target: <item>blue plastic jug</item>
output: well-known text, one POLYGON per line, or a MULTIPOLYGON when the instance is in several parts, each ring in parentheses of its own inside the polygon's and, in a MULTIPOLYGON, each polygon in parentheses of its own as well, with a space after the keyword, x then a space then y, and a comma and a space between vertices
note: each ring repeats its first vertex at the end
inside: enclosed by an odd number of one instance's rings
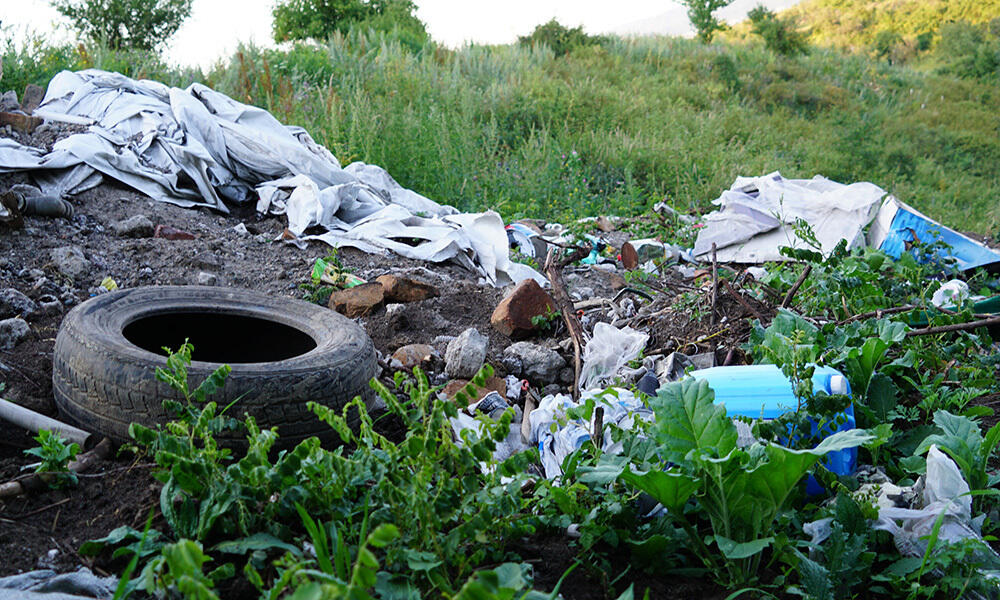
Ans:
MULTIPOLYGON (((707 382, 714 392, 716 402, 724 405, 729 417, 742 416, 753 418, 772 419, 796 408, 798 404, 793 392, 793 384, 776 365, 751 365, 718 367, 691 371, 690 376, 707 382)), ((839 370, 830 367, 816 367, 813 376, 813 391, 851 396, 850 384, 839 370)), ((854 472, 857 460, 857 448, 849 448, 827 454, 823 462, 830 471, 839 475, 849 475, 854 472)), ((825 437, 837 431, 844 431, 857 427, 852 403, 842 414, 844 421, 838 427, 833 423, 826 424, 821 431, 825 437)), ((823 489, 811 475, 807 483, 807 492, 811 494, 821 493, 823 489)))

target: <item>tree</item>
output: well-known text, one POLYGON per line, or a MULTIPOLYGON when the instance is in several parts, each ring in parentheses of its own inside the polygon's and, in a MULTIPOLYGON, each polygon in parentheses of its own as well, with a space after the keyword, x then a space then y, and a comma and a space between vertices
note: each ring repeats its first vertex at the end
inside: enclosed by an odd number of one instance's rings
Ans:
POLYGON ((748 16, 752 24, 752 31, 763 38, 767 48, 775 52, 789 56, 807 53, 808 47, 804 34, 796 30, 792 22, 780 18, 772 11, 762 5, 758 6, 749 12, 748 16))
POLYGON ((697 36, 705 43, 710 43, 716 32, 725 29, 725 25, 713 15, 715 11, 731 4, 734 0, 680 0, 683 5, 687 6, 689 19, 697 32, 697 36))
POLYGON ((335 32, 345 33, 353 24, 367 25, 378 31, 400 30, 407 39, 422 41, 427 38, 424 24, 413 14, 416 7, 411 0, 279 0, 272 11, 274 21, 272 31, 275 41, 280 42, 292 40, 325 39, 335 32))
POLYGON ((193 0, 51 0, 52 6, 69 19, 82 36, 115 49, 153 50, 174 34, 180 27, 184 20, 190 16, 193 0))

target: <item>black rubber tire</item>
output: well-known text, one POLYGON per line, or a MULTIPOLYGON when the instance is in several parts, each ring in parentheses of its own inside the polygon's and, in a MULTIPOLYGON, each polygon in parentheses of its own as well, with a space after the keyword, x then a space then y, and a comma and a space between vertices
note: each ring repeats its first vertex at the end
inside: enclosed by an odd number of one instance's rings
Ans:
MULTIPOLYGON (((86 430, 107 436, 118 442, 129 440, 128 425, 134 421, 150 427, 168 422, 174 417, 162 408, 164 398, 181 400, 183 396, 155 378, 155 369, 166 365, 166 357, 143 349, 127 340, 122 330, 131 323, 155 315, 192 312, 249 317, 276 322, 306 333, 316 344, 316 348, 292 358, 271 362, 231 364, 232 370, 223 389, 209 399, 217 402, 220 410, 235 401, 225 414, 241 419, 245 413, 252 415, 262 429, 278 425, 279 444, 285 448, 314 435, 326 440, 340 439, 305 406, 309 400, 338 409, 358 395, 370 406, 374 395, 367 382, 375 376, 376 358, 372 341, 358 324, 329 309, 298 300, 270 297, 250 290, 196 286, 154 286, 115 291, 92 298, 74 308, 65 316, 57 336, 53 359, 53 391, 59 412, 86 430)), ((194 387, 221 364, 193 360, 189 369, 189 384, 194 387)), ((239 438, 228 440, 239 446, 239 438)))

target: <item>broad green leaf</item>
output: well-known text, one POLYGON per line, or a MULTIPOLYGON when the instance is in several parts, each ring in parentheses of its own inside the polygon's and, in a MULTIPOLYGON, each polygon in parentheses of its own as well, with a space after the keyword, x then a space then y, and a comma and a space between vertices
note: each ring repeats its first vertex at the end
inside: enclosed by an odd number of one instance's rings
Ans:
POLYGON ((841 431, 827 437, 817 446, 814 449, 801 451, 820 455, 825 455, 827 453, 860 446, 874 439, 874 436, 862 429, 849 429, 851 430, 841 431))
POLYGON ((891 379, 887 376, 880 373, 875 373, 870 382, 867 393, 867 404, 879 422, 888 422, 890 419, 890 414, 896 407, 898 403, 897 396, 898 389, 891 379))
POLYGON ((301 557, 302 553, 299 548, 291 544, 284 542, 278 538, 268 533, 261 532, 244 538, 224 541, 212 547, 212 551, 231 554, 245 554, 252 551, 261 550, 279 549, 289 552, 297 557, 301 557))
POLYGON ((430 552, 406 549, 403 553, 407 562, 409 569, 416 571, 429 571, 444 563, 434 553, 430 552))
POLYGON ((951 436, 956 437, 962 440, 973 454, 978 453, 982 440, 982 436, 978 424, 967 418, 955 415, 943 410, 938 410, 934 416, 934 423, 943 431, 946 436, 951 436))
POLYGON ((679 382, 670 383, 660 389, 657 396, 649 400, 656 417, 657 440, 662 444, 665 461, 681 462, 688 453, 697 449, 714 449, 716 456, 725 456, 736 447, 738 436, 735 426, 726 415, 725 406, 714 404, 714 394, 706 381, 687 378, 679 382))
POLYGON ((687 501, 698 489, 698 481, 691 477, 679 473, 659 471, 650 471, 643 473, 636 473, 627 468, 621 475, 622 480, 647 493, 672 512, 676 514, 681 514, 687 501))
POLYGON ((774 541, 774 537, 770 537, 739 543, 719 535, 714 536, 717 545, 722 553, 727 559, 734 560, 747 558, 756 554, 762 551, 774 541))
POLYGON ((599 460, 597 465, 593 467, 583 466, 578 468, 578 480, 583 483, 601 485, 605 485, 617 479, 622 473, 625 468, 628 461, 627 457, 604 454, 599 460))

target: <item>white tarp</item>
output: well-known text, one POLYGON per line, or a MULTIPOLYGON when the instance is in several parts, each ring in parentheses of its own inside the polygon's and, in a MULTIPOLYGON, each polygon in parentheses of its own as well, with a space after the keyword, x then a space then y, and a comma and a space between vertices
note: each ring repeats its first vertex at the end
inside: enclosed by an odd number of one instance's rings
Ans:
POLYGON ((36 181, 46 194, 69 195, 97 185, 102 172, 156 199, 186 207, 203 206, 228 213, 224 200, 239 203, 256 201, 258 212, 287 215, 289 231, 305 239, 317 239, 335 246, 352 246, 368 252, 394 252, 410 258, 439 262, 451 259, 480 272, 489 284, 500 285, 530 277, 542 278, 535 270, 510 261, 504 224, 498 213, 461 214, 401 186, 382 168, 357 162, 342 168, 336 158, 301 128, 283 125, 265 110, 242 104, 197 82, 182 90, 147 80, 134 80, 119 74, 92 69, 76 72, 62 71, 51 80, 43 104, 33 113, 49 120, 89 125, 87 131, 59 140, 50 154, 0 138, 0 172, 33 171, 36 181))
POLYGON ((864 229, 873 219, 886 192, 874 184, 866 182, 844 185, 818 175, 811 179, 787 179, 775 172, 761 177, 738 177, 732 186, 713 202, 720 209, 705 216, 705 228, 701 230, 696 241, 693 253, 700 260, 711 259, 712 243, 716 244, 717 257, 720 262, 757 263, 788 260, 779 253, 779 247, 810 248, 794 231, 797 221, 808 223, 825 253, 830 252, 843 239, 848 240, 848 249, 864 245, 864 229))

